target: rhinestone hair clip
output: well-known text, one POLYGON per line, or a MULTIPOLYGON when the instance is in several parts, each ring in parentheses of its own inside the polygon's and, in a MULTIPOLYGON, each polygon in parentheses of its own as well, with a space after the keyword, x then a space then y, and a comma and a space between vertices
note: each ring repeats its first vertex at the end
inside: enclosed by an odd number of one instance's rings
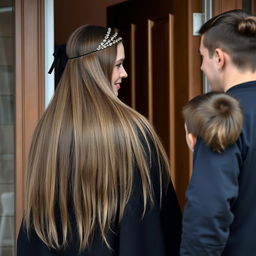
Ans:
POLYGON ((88 55, 89 54, 102 50, 115 44, 116 44, 122 40, 122 37, 118 37, 117 39, 118 34, 116 31, 112 37, 110 37, 111 29, 112 28, 108 28, 107 32, 103 40, 102 41, 95 50, 88 52, 84 54, 79 55, 74 57, 70 57, 69 59, 73 59, 88 55))

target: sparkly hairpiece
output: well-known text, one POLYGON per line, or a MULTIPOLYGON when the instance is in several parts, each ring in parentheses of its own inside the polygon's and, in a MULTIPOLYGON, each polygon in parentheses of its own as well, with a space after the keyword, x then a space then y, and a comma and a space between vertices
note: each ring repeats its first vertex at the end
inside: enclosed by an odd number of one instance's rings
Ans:
POLYGON ((115 44, 121 41, 122 39, 122 37, 119 37, 117 38, 118 33, 116 31, 112 37, 110 37, 111 29, 112 28, 108 28, 107 32, 103 40, 102 41, 95 50, 93 50, 84 54, 79 55, 74 57, 69 57, 69 59, 73 59, 88 55, 89 54, 102 50, 115 44))

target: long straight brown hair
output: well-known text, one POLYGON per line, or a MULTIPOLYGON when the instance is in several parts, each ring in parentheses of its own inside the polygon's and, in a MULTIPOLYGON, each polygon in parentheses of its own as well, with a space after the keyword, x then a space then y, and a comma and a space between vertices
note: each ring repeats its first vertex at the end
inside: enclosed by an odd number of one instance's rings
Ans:
MULTIPOLYGON (((145 212, 147 204, 153 202, 154 197, 150 175, 150 162, 151 146, 156 149, 160 182, 163 174, 168 172, 169 167, 168 162, 164 149, 152 127, 143 116, 120 101, 114 94, 110 83, 117 52, 117 44, 103 50, 69 60, 63 74, 53 98, 38 124, 35 130, 30 150, 26 175, 25 225, 28 231, 33 228, 46 245, 52 248, 63 248, 67 245, 75 228, 79 238, 80 250, 88 247, 92 239, 96 226, 99 227, 103 239, 107 243, 107 233, 115 220, 121 221, 127 203, 130 197, 133 185, 134 167, 138 169, 142 185, 142 192, 145 212), (71 216, 69 212, 73 212, 76 222, 76 227, 71 227, 71 216)), ((67 45, 67 56, 73 57, 94 51, 106 34, 106 28, 93 26, 81 26, 71 35, 67 45)))

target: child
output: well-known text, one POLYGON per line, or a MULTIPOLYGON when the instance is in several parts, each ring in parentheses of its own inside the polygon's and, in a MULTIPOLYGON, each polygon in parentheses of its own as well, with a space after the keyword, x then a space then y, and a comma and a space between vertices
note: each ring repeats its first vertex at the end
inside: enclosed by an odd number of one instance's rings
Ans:
POLYGON ((220 152, 236 141, 241 131, 243 120, 243 114, 239 103, 236 99, 225 93, 209 92, 209 93, 198 95, 186 104, 183 109, 183 115, 185 122, 186 138, 189 148, 193 151, 198 136, 202 138, 203 140, 213 151, 220 152))

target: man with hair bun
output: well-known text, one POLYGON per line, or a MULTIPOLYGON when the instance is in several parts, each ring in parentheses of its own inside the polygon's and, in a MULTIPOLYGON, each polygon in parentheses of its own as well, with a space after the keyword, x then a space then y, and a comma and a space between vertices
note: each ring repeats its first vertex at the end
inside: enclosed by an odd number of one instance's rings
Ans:
MULTIPOLYGON (((256 244, 255 240, 256 232, 256 186, 256 17, 245 13, 241 10, 232 10, 216 16, 205 23, 199 31, 201 35, 200 53, 202 57, 202 63, 201 68, 208 80, 213 91, 223 92, 233 96, 240 102, 244 117, 242 130, 237 140, 233 144, 223 148, 219 153, 215 151, 198 135, 193 156, 193 173, 186 193, 187 201, 184 211, 182 237, 180 256, 187 256, 251 256, 256 255, 256 244)), ((230 133, 234 128, 230 127, 230 133)))

